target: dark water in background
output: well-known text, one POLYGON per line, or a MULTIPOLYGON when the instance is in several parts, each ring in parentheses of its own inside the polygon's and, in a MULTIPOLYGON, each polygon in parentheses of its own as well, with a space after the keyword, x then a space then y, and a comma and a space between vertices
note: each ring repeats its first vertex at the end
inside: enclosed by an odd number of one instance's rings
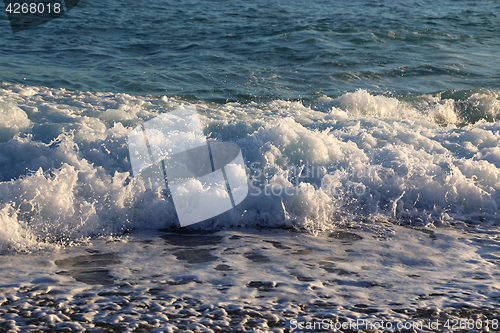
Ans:
POLYGON ((500 2, 491 0, 479 1, 382 1, 354 0, 340 4, 329 1, 192 1, 94 1, 82 0, 70 13, 47 24, 14 34, 10 29, 5 11, 0 14, 0 81, 5 82, 74 90, 119 92, 137 95, 167 95, 207 101, 267 101, 277 99, 300 99, 306 102, 324 94, 333 98, 360 88, 373 93, 416 94, 479 88, 500 90, 500 2))

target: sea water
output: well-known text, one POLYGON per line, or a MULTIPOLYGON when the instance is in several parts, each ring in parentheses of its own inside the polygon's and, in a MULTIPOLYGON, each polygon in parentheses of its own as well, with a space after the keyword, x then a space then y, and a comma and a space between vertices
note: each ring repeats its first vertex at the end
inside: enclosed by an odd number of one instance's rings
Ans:
MULTIPOLYGON (((199 309, 210 304, 224 322, 231 314, 220 312, 227 304, 242 305, 236 299, 250 290, 256 292, 248 297, 263 318, 277 329, 291 328, 304 308, 291 309, 304 299, 285 295, 297 289, 313 303, 327 298, 329 313, 338 321, 360 313, 399 318, 403 312, 421 318, 423 310, 452 314, 466 307, 484 316, 498 306, 498 233, 500 194, 500 43, 499 4, 494 1, 378 1, 356 0, 340 5, 325 1, 150 1, 142 3, 131 1, 80 2, 70 13, 41 26, 13 34, 5 14, 0 14, 0 248, 3 266, 13 271, 1 278, 6 307, 36 307, 34 296, 22 290, 48 285, 58 289, 68 307, 81 298, 97 269, 85 274, 63 268, 82 261, 99 262, 99 255, 112 253, 117 258, 91 267, 112 267, 101 278, 113 285, 136 283, 144 289, 129 292, 140 298, 160 285, 160 300, 174 304, 189 290, 199 309), (211 250, 212 256, 202 256, 196 244, 187 250, 164 235, 180 227, 169 191, 149 190, 131 172, 127 137, 135 127, 159 115, 189 105, 196 106, 207 139, 235 143, 241 148, 249 181, 249 196, 236 208, 217 217, 189 227, 190 231, 215 233, 201 252, 211 250), (21 260, 31 264, 19 269, 19 253, 32 253, 21 260), (276 291, 273 304, 265 304, 269 290, 276 291), (70 265, 60 261, 66 250, 73 260, 70 265), (139 243, 155 254, 148 257, 139 243), (256 275, 254 264, 266 273, 256 275), (19 278, 20 271, 28 273, 28 278, 19 278)), ((72 322, 74 330, 96 328, 95 323, 115 324, 135 321, 55 316, 44 312, 53 325, 72 322)), ((161 328, 169 321, 159 315, 147 324, 161 328)), ((205 329, 230 326, 204 322, 205 329)), ((20 315, 12 325, 29 325, 20 315)), ((259 325, 240 323, 240 329, 252 329, 259 325)), ((158 313, 173 312, 164 303, 158 313)))

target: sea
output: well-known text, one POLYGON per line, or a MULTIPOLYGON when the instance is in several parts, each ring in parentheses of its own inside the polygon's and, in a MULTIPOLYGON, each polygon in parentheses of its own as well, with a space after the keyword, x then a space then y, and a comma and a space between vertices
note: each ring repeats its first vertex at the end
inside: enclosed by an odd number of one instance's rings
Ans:
POLYGON ((393 0, 353 0, 346 2, 319 0, 197 0, 95 1, 81 0, 69 12, 45 24, 14 33, 5 10, 0 15, 0 332, 496 332, 500 330, 500 3, 495 0, 393 0), (182 228, 169 189, 151 189, 132 172, 128 135, 137 127, 174 110, 195 107, 207 141, 235 143, 240 147, 248 180, 248 196, 239 204, 222 214, 182 228))

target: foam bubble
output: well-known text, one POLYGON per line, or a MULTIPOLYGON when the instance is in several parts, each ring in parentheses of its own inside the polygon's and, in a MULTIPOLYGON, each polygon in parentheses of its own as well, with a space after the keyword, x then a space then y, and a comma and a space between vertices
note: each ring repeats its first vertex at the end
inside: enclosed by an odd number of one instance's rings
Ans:
POLYGON ((10 139, 17 133, 22 132, 26 132, 30 128, 31 124, 30 120, 28 119, 28 115, 13 102, 8 100, 6 101, 0 99, 0 114, 2 121, 0 124, 0 141, 2 142, 6 141, 10 139))
MULTIPOLYGON (((492 121, 498 106, 494 93, 474 92, 457 100, 436 95, 424 95, 413 98, 375 95, 359 90, 334 99, 323 96, 313 105, 280 100, 264 103, 210 105, 199 103, 197 107, 205 132, 210 139, 235 142, 241 147, 249 178, 250 194, 238 207, 214 219, 191 227, 214 228, 244 226, 295 227, 315 233, 342 224, 381 219, 413 225, 439 225, 465 221, 477 223, 497 220, 500 200, 500 123, 492 121), (482 112, 467 118, 459 106, 468 103, 482 112)), ((0 144, 0 220, 3 226, 0 242, 2 249, 33 249, 42 244, 65 244, 94 235, 114 235, 130 228, 159 228, 177 226, 176 210, 167 192, 146 190, 141 179, 132 178, 127 142, 130 131, 142 122, 188 104, 176 99, 58 90, 41 87, 27 87, 4 85, 0 93, 7 119, 0 131, 5 138, 0 144)))

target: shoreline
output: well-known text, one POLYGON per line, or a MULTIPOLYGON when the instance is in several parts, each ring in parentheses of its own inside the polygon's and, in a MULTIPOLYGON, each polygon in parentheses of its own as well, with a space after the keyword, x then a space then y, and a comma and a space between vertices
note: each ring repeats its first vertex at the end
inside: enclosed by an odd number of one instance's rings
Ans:
POLYGON ((379 235, 361 230, 339 229, 327 235, 315 236, 280 230, 237 230, 176 234, 152 230, 132 231, 128 238, 117 241, 93 240, 87 245, 40 253, 0 256, 5 273, 1 275, 0 295, 4 295, 0 307, 0 316, 5 319, 0 329, 35 329, 39 331, 150 331, 154 332, 186 330, 220 332, 258 330, 265 332, 287 332, 300 323, 331 320, 331 324, 362 320, 372 324, 381 321, 398 323, 439 321, 442 325, 449 319, 471 318, 489 320, 500 319, 500 313, 497 306, 500 294, 495 282, 500 272, 489 260, 477 261, 489 245, 486 238, 472 246, 467 244, 480 235, 472 235, 447 228, 436 229, 431 233, 393 225, 392 234, 379 235))

